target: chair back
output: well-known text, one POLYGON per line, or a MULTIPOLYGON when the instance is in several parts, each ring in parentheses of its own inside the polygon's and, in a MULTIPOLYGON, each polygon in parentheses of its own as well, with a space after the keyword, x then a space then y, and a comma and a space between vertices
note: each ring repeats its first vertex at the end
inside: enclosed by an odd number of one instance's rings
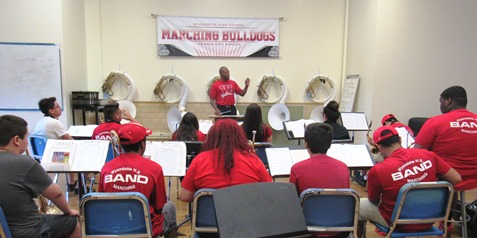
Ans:
POLYGON ((303 212, 309 232, 353 232, 353 237, 357 237, 357 231, 359 208, 360 201, 359 196, 353 189, 330 189, 310 188, 303 191, 300 195, 300 201, 303 208, 303 212))
POLYGON ((10 232, 7 221, 2 208, 0 206, 0 238, 12 238, 11 232, 10 232))
POLYGON ((443 181, 436 182, 416 182, 408 183, 401 187, 396 202, 391 218, 391 224, 387 232, 389 237, 419 236, 434 235, 445 235, 447 231, 447 218, 451 209, 452 199, 454 191, 453 187, 450 183, 443 181), (414 224, 432 224, 438 222, 444 222, 444 232, 434 227, 432 227, 428 230, 420 232, 401 232, 396 230, 397 225, 414 224))
POLYGON ((217 222, 215 214, 215 208, 213 198, 213 193, 216 189, 200 189, 195 193, 193 203, 192 228, 192 234, 194 234, 194 237, 200 237, 200 233, 218 234, 217 222))
POLYGON ((216 190, 213 195, 214 203, 219 234, 222 237, 232 238, 237 237, 295 237, 307 235, 308 232, 299 199, 294 184, 288 183, 259 182, 261 183, 253 183, 237 185, 216 190))
POLYGON ((47 141, 48 140, 41 136, 31 135, 30 136, 30 143, 32 150, 32 154, 35 160, 41 162, 44 151, 46 146, 47 141))
POLYGON ((116 237, 120 236, 135 237, 152 237, 152 228, 148 202, 147 198, 142 194, 138 192, 128 192, 106 193, 95 192, 86 194, 80 201, 80 218, 82 235, 84 237, 112 236, 116 237))

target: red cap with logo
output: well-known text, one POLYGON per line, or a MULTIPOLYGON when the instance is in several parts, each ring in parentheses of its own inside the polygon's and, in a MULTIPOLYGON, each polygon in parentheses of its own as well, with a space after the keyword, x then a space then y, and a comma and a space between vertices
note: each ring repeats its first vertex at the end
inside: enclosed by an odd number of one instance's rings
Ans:
POLYGON ((383 117, 381 121, 382 125, 384 126, 386 121, 392 118, 396 119, 396 117, 392 114, 388 114, 384 116, 383 117))
POLYGON ((152 134, 152 131, 149 129, 144 127, 138 123, 131 122, 126 124, 122 125, 118 132, 118 135, 120 139, 120 143, 123 145, 128 145, 135 144, 143 140, 147 136, 152 134))
POLYGON ((377 128, 373 134, 373 140, 375 144, 377 144, 382 141, 396 135, 399 136, 399 135, 395 128, 388 126, 384 126, 377 128), (384 133, 386 131, 390 131, 386 134, 382 135, 383 131, 384 133))

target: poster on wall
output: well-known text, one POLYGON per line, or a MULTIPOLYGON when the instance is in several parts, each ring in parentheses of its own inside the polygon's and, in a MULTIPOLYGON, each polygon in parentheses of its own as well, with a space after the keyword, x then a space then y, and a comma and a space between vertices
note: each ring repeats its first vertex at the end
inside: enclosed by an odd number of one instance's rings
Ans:
POLYGON ((181 56, 204 57, 279 57, 279 19, 229 18, 193 17, 157 16, 158 48, 158 56, 181 56))

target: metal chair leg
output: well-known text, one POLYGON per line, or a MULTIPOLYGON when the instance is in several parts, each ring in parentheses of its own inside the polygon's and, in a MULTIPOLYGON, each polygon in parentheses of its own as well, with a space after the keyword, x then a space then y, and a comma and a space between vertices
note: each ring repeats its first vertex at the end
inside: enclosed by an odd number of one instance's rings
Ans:
POLYGON ((467 238, 467 217, 466 210, 465 195, 465 191, 460 191, 459 193, 461 201, 461 217, 462 227, 462 236, 463 238, 467 238))

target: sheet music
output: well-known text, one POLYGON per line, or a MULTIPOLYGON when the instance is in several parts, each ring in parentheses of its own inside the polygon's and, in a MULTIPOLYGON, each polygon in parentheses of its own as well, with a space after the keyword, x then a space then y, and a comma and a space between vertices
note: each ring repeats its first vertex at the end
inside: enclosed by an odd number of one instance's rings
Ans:
POLYGON ((311 157, 310 156, 307 150, 308 149, 298 149, 294 150, 290 150, 290 154, 292 161, 293 164, 295 164, 299 162, 307 159, 311 157))
POLYGON ((105 162, 109 145, 109 141, 99 140, 62 140, 48 139, 46 145, 41 165, 43 166, 46 171, 100 171, 105 162))
POLYGON ((283 122, 285 123, 286 130, 289 132, 291 131, 293 134, 293 136, 295 139, 304 138, 304 135, 305 127, 310 124, 315 122, 314 120, 306 119, 299 119, 301 120, 283 122))
POLYGON ((199 129, 202 133, 207 134, 208 134, 208 132, 213 125, 213 122, 210 120, 200 120, 199 123, 199 129))
POLYGON ((152 146, 154 151, 153 155, 151 159, 161 165, 165 176, 185 176, 186 168, 186 154, 187 152, 185 143, 180 141, 172 141, 168 142, 152 142, 152 146))
POLYGON ((272 177, 276 175, 289 175, 292 164, 293 164, 292 161, 289 148, 287 147, 280 148, 268 147, 270 148, 265 148, 266 153, 271 175, 272 177))
POLYGON ((81 140, 77 145, 72 166, 72 169, 76 171, 101 171, 103 165, 104 165, 106 158, 109 145, 109 141, 105 140, 81 140))
POLYGON ((401 138, 401 144, 403 148, 409 148, 413 145, 415 141, 413 137, 411 135, 406 129, 405 127, 397 127, 395 128, 401 138))
POLYGON ((75 140, 64 140, 48 139, 46 144, 44 153, 42 157, 41 165, 43 166, 46 171, 50 170, 61 171, 66 171, 70 170, 71 164, 71 157, 75 150, 75 140))
POLYGON ((73 137, 84 137, 91 138, 94 130, 98 125, 84 125, 86 126, 80 125, 73 125, 71 126, 70 126, 67 132, 73 137))
POLYGON ((145 151, 143 155, 144 158, 151 159, 153 157, 154 153, 154 146, 152 145, 152 141, 146 141, 146 146, 145 151))
POLYGON ((374 166, 373 160, 367 147, 363 144, 332 144, 330 148, 327 153, 327 155, 343 162, 349 167, 370 167, 374 166))
POLYGON ((362 130, 366 131, 368 130, 368 126, 365 114, 363 113, 350 113, 342 112, 341 115, 342 123, 345 128, 349 131, 357 131, 362 130))

